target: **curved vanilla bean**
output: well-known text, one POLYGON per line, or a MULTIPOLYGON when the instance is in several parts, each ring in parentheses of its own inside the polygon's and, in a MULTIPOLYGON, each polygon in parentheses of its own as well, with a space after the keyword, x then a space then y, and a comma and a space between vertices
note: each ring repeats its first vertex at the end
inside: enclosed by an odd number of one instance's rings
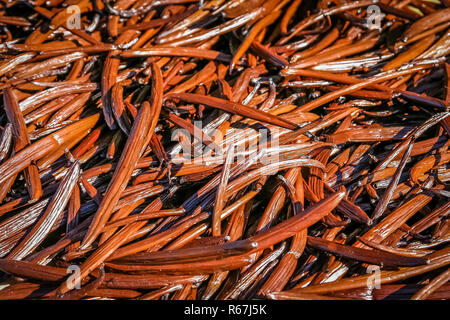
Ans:
POLYGON ((99 115, 97 114, 83 119, 65 127, 62 129, 48 136, 43 138, 27 147, 23 149, 12 157, 0 165, 0 183, 2 183, 11 176, 19 172, 31 164, 32 161, 35 161, 41 158, 50 152, 64 145, 73 139, 77 139, 79 134, 86 130, 92 128, 99 119, 99 115))
POLYGON ((426 264, 428 260, 418 257, 407 257, 395 254, 393 254, 376 250, 370 250, 347 246, 334 242, 315 237, 308 236, 307 244, 318 249, 324 250, 342 257, 354 259, 371 264, 387 266, 395 266, 412 267, 426 264))
POLYGON ((79 162, 75 161, 70 168, 61 182, 55 194, 50 201, 45 211, 30 231, 20 243, 8 254, 7 259, 17 260, 21 260, 31 253, 46 237, 54 224, 65 208, 68 202, 73 189, 80 175, 81 171, 79 162))
MULTIPOLYGON (((10 88, 7 88, 3 90, 3 97, 5 109, 8 119, 13 126, 15 138, 15 152, 19 151, 31 143, 27 130, 24 118, 20 110, 18 102, 13 92, 10 88)), ((36 164, 32 164, 24 170, 25 177, 29 194, 32 201, 36 201, 42 196, 42 187, 36 164)))
POLYGON ((256 110, 243 105, 224 100, 219 98, 202 96, 197 94, 183 93, 170 93, 165 96, 165 100, 174 99, 179 99, 187 102, 194 103, 204 104, 232 113, 257 120, 286 128, 294 131, 297 127, 296 125, 288 121, 261 111, 256 110))
POLYGON ((94 219, 91 224, 83 242, 82 248, 86 248, 94 241, 112 213, 112 209, 116 204, 125 188, 137 163, 139 157, 146 146, 145 139, 148 134, 152 111, 149 102, 144 102, 134 122, 122 154, 113 176, 94 219))

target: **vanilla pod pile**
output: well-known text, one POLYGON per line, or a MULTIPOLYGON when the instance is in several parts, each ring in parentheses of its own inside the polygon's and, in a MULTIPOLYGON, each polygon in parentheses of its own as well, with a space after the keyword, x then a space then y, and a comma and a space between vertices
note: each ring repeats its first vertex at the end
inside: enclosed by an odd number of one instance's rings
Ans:
POLYGON ((450 299, 450 201, 450 116, 450 0, 362 0, 358 1, 254 0, 2 0, 0 16, 0 299, 136 299, 140 300, 343 299, 450 299))

